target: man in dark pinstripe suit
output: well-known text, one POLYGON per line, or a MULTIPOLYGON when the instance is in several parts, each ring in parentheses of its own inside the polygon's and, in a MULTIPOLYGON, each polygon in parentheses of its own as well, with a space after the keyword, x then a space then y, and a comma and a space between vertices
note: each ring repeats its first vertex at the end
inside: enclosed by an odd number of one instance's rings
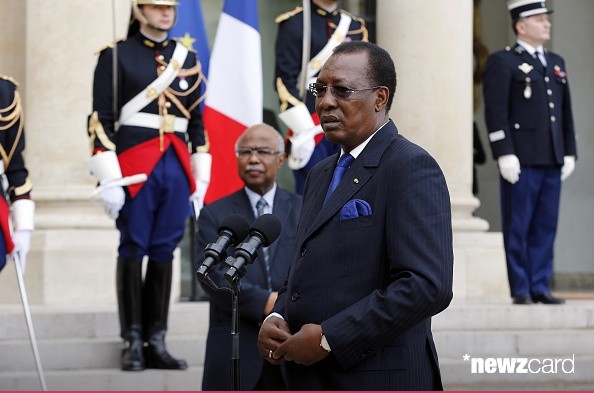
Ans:
POLYGON ((261 327, 258 342, 260 354, 274 364, 286 362, 288 390, 430 390, 442 388, 438 360, 431 330, 431 317, 445 309, 451 302, 453 259, 450 201, 444 176, 436 161, 424 150, 401 136, 388 114, 396 87, 396 76, 393 61, 385 50, 367 42, 347 42, 337 47, 310 88, 316 99, 316 109, 327 138, 341 146, 341 153, 330 157, 313 168, 306 181, 302 211, 297 231, 296 248, 287 283, 281 288, 274 308, 261 327), (336 182, 336 174, 343 165, 347 168, 341 180, 336 182), (329 190, 330 183, 338 183, 334 191, 329 190), (350 164, 342 164, 350 153, 350 164))

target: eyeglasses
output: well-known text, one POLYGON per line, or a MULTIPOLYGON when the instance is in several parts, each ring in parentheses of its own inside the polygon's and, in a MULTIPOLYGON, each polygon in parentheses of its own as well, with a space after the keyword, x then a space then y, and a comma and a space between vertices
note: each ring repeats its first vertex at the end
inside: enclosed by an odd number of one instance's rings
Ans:
POLYGON ((268 159, 273 157, 281 153, 280 151, 275 151, 268 148, 258 147, 253 148, 247 147, 243 147, 236 150, 236 155, 238 158, 245 159, 249 158, 254 152, 259 157, 263 159, 268 159))
POLYGON ((377 86, 368 88, 358 89, 354 89, 343 86, 328 86, 323 84, 317 83, 310 83, 309 86, 309 90, 314 96, 319 98, 323 97, 328 89, 329 87, 333 96, 339 99, 349 99, 354 93, 363 91, 379 89, 383 86, 377 86))

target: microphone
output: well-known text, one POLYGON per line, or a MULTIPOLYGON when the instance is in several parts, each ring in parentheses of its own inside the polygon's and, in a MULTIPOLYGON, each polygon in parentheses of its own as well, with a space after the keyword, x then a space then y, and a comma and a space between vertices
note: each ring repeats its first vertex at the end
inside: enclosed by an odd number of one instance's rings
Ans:
POLYGON ((225 254, 225 250, 230 246, 235 246, 248 235, 249 227, 249 222, 242 216, 237 214, 233 214, 226 217, 222 222, 218 229, 219 238, 215 243, 211 243, 207 245, 204 251, 205 258, 198 270, 196 272, 196 276, 200 279, 205 278, 211 268, 220 261, 221 257, 225 254))
POLYGON ((268 246, 276 240, 281 231, 281 224, 278 218, 271 214, 261 214, 254 222, 249 230, 250 237, 247 242, 240 243, 237 248, 234 257, 228 257, 225 262, 230 267, 225 276, 226 280, 233 286, 236 278, 242 272, 244 265, 252 263, 257 256, 257 250, 263 246, 268 246))

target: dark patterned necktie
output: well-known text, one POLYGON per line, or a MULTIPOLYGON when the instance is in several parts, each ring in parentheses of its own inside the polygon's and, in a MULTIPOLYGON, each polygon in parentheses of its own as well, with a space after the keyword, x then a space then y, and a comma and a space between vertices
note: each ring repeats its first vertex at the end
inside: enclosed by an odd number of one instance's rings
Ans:
POLYGON ((533 56, 537 62, 537 63, 540 67, 541 71, 545 71, 546 70, 546 66, 543 61, 542 59, 544 59, 544 54, 538 51, 536 51, 533 56))
MULTIPOLYGON (((271 278, 270 269, 270 255, 268 247, 262 247, 262 257, 265 263, 266 272, 268 287, 269 292, 272 292, 271 278)), ((264 215, 264 209, 269 205, 263 197, 258 200, 256 205, 258 216, 264 215)))
POLYGON ((324 205, 330 196, 338 186, 347 169, 348 169, 354 160, 353 156, 349 154, 345 154, 341 156, 334 171, 333 176, 331 181, 325 198, 324 205))

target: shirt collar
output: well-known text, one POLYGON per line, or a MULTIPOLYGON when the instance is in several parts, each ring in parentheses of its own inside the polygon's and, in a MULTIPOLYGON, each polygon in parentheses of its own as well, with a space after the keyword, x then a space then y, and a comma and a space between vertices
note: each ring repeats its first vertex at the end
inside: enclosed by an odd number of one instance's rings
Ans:
POLYGON ((277 187, 277 183, 274 183, 272 188, 267 193, 262 196, 244 186, 244 189, 249 199, 252 208, 255 213, 255 216, 257 216, 257 212, 256 205, 259 200, 263 197, 266 201, 268 205, 271 213, 272 212, 274 199, 277 187))
MULTIPOLYGON (((381 126, 371 135, 363 142, 351 151, 350 154, 356 159, 361 153, 366 146, 376 133, 384 127, 389 121, 389 120, 381 126)), ((341 157, 344 153, 344 151, 341 147, 341 157)))
POLYGON ((544 50, 543 45, 540 45, 536 48, 529 44, 524 41, 518 39, 517 42, 520 45, 531 55, 533 56, 537 51, 543 54, 544 54, 544 50))

